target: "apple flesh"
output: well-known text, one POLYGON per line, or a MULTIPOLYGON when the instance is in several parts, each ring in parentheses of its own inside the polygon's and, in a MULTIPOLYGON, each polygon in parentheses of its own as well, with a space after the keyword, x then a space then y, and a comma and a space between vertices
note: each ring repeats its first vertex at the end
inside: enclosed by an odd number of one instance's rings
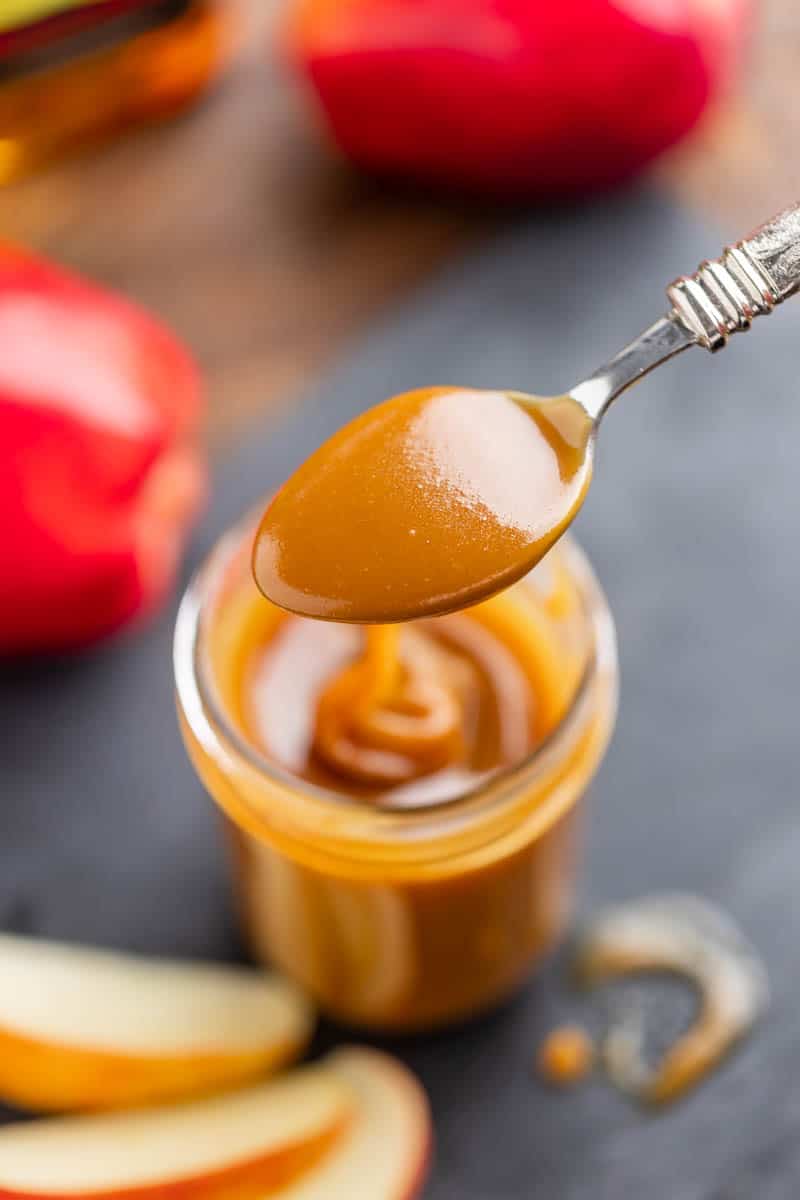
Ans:
POLYGON ((64 1200, 68 1197, 90 1197, 94 1200, 228 1200, 233 1196, 257 1199, 282 1189, 320 1160, 342 1135, 353 1115, 353 1090, 340 1076, 326 1067, 299 1068, 288 1076, 223 1096, 173 1107, 89 1116, 52 1118, 0 1128, 0 1199, 5 1200, 64 1200))
POLYGON ((432 1144, 432 1128, 427 1097, 414 1076, 398 1061, 382 1053, 354 1047, 346 1047, 332 1053, 325 1061, 325 1067, 351 1089, 356 1101, 356 1114, 350 1127, 317 1166, 310 1169, 281 1193, 281 1200, 378 1200, 411 1200, 420 1195, 426 1179, 432 1144))
POLYGON ((228 1087, 274 1070, 300 1055, 314 1030, 311 1006, 296 986, 274 974, 231 966, 168 962, 9 935, 0 935, 0 1098, 19 1107, 45 1111, 113 1108, 159 1102, 228 1087))
POLYGON ((551 198, 605 188, 632 176, 691 130, 711 100, 727 87, 736 69, 750 24, 750 0, 466 0, 296 0, 290 11, 287 42, 291 59, 315 91, 335 142, 351 160, 370 171, 507 197, 551 198))

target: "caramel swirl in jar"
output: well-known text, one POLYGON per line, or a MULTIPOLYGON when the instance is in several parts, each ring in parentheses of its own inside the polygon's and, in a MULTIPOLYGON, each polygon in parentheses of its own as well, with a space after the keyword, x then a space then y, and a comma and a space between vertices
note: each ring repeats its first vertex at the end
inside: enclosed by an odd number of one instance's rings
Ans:
POLYGON ((320 786, 402 806, 465 792, 493 771, 520 760, 538 743, 564 709, 577 668, 547 634, 546 615, 521 603, 520 596, 506 595, 493 598, 464 613, 398 626, 352 627, 305 620, 255 600, 249 634, 239 642, 233 676, 243 725, 253 743, 291 774, 320 786))

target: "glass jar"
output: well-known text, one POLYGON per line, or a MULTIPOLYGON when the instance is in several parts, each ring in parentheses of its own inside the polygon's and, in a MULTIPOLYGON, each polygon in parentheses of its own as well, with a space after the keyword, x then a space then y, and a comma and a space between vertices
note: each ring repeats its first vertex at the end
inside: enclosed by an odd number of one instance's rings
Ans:
POLYGON ((498 1004, 518 987, 566 929, 574 903, 581 803, 607 746, 616 715, 617 667, 615 633, 605 599, 582 552, 567 538, 516 589, 524 618, 546 622, 546 637, 561 656, 569 693, 556 726, 534 753, 458 798, 392 809, 313 786, 282 771, 247 740, 231 716, 233 703, 225 693, 224 664, 236 643, 242 596, 255 587, 248 572, 254 523, 250 518, 220 541, 187 589, 177 619, 174 658, 179 714, 187 749, 201 779, 224 813, 243 925, 255 957, 275 964, 305 986, 326 1013, 341 1021, 380 1030, 420 1030, 462 1020, 498 1004))
POLYGON ((72 0, 18 0, 5 17, 0 0, 0 184, 13 179, 67 148, 111 134, 127 126, 168 116, 195 99, 212 79, 223 61, 230 39, 226 0, 130 0, 117 4, 87 4, 72 0))

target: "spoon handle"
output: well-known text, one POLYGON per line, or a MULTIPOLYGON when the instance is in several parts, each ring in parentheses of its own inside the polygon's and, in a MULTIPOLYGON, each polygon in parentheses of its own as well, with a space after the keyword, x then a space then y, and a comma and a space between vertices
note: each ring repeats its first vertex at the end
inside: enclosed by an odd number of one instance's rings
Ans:
POLYGON ((697 343, 714 352, 722 348, 731 334, 748 329, 755 316, 770 312, 775 306, 800 290, 800 204, 796 204, 761 226, 746 238, 725 250, 719 259, 702 263, 696 274, 679 278, 667 288, 667 294, 678 318, 694 336, 697 343))
POLYGON ((657 366, 696 344, 714 352, 724 347, 731 334, 748 329, 754 317, 769 311, 800 290, 800 204, 796 204, 755 230, 751 235, 724 251, 720 259, 703 262, 694 275, 680 277, 667 288, 672 310, 570 392, 594 422, 599 422, 613 400, 657 366))

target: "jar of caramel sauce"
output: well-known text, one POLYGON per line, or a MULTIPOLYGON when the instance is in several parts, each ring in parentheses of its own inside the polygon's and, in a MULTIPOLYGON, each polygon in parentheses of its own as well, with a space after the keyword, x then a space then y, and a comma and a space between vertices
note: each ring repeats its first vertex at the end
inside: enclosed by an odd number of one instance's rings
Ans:
POLYGON ((287 613, 263 599, 252 578, 249 560, 258 517, 252 516, 220 540, 184 596, 176 627, 175 666, 179 716, 189 754, 204 784, 224 813, 242 919, 253 953, 290 974, 310 992, 325 1013, 344 1022, 389 1032, 428 1029, 472 1017, 509 997, 556 942, 568 923, 574 899, 582 802, 608 744, 616 714, 617 662, 613 624, 603 595, 581 550, 567 537, 530 574, 507 591, 462 612, 396 626, 363 628, 321 622, 287 613), (401 673, 381 709, 382 638, 390 641, 384 660, 401 673))

